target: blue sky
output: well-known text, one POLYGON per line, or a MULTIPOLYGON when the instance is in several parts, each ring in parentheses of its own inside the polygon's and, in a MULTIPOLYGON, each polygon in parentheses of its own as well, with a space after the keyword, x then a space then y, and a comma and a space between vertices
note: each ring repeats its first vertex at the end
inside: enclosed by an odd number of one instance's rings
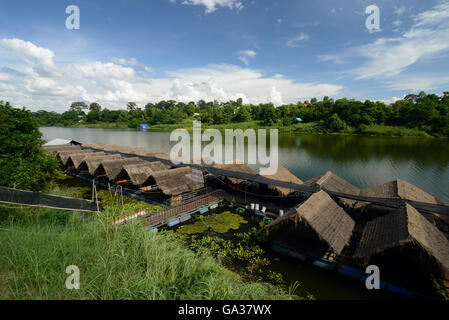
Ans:
POLYGON ((408 93, 422 90, 439 94, 449 90, 449 1, 403 1, 385 0, 369 1, 359 0, 337 1, 326 0, 312 1, 221 0, 83 1, 20 1, 2 0, 0 4, 0 98, 18 106, 26 106, 33 110, 41 109, 61 111, 67 109, 71 101, 97 102, 111 109, 123 107, 129 101, 136 101, 139 105, 164 99, 173 99, 181 101, 242 99, 251 103, 272 102, 277 105, 324 96, 393 101, 408 93), (374 4, 380 9, 380 30, 371 33, 365 26, 365 8, 374 4), (66 6, 77 5, 80 11, 80 30, 66 29, 66 6))

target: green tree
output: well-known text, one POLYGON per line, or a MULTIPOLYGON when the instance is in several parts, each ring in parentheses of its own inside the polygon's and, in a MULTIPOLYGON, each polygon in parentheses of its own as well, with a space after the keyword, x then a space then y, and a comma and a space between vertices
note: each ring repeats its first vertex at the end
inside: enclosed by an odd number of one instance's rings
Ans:
POLYGON ((79 113, 83 113, 83 109, 84 110, 88 109, 88 107, 86 103, 82 102, 73 102, 70 107, 69 110, 69 111, 73 111, 79 113))
POLYGON ((89 107, 89 111, 91 111, 100 112, 101 110, 101 105, 99 103, 95 102, 94 102, 90 104, 89 107))
POLYGON ((57 161, 53 158, 42 149, 43 142, 41 133, 39 132, 37 122, 30 111, 24 109, 14 108, 7 102, 0 101, 0 130, 2 133, 0 136, 0 185, 8 187, 38 191, 45 190, 49 186, 53 176, 58 167, 57 161))

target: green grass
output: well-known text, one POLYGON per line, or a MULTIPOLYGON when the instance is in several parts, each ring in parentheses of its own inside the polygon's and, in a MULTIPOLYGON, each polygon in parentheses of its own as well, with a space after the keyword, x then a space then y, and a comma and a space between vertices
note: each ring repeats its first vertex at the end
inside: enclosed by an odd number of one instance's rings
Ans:
POLYGON ((421 137, 432 137, 424 131, 417 129, 413 129, 401 127, 397 127, 381 125, 371 125, 369 126, 361 126, 358 133, 366 135, 370 135, 393 136, 400 136, 421 137))
POLYGON ((162 234, 153 234, 145 230, 140 223, 132 223, 119 227, 112 226, 96 216, 88 224, 78 216, 47 209, 10 209, 0 208, 0 215, 0 282, 0 299, 286 299, 291 298, 282 288, 259 282, 245 282, 236 274, 226 269, 208 254, 200 255, 186 248, 181 241, 162 234), (80 270, 80 290, 68 290, 65 286, 66 276, 65 270, 68 265, 77 265, 80 270))

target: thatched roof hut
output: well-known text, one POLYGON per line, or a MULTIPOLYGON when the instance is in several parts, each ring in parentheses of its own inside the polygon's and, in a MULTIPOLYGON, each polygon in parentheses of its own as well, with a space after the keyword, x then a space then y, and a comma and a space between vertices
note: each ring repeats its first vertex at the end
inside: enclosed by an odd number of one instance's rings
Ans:
POLYGON ((94 175, 101 175, 105 174, 108 178, 110 180, 114 180, 120 172, 122 169, 124 165, 143 163, 145 161, 139 158, 135 157, 133 158, 128 158, 110 159, 106 159, 102 160, 100 166, 95 170, 94 175))
POLYGON ((180 168, 170 169, 153 173, 143 184, 146 185, 152 185, 156 184, 162 191, 166 195, 176 196, 185 192, 193 191, 204 187, 204 183, 199 183, 192 180, 191 173, 192 171, 190 167, 182 167, 180 168))
MULTIPOLYGON (((331 191, 349 194, 358 195, 360 194, 360 189, 351 184, 345 180, 336 175, 333 172, 329 171, 324 174, 320 176, 316 177, 304 182, 304 185, 312 187, 317 187, 331 191)), ((340 198, 338 199, 343 202, 343 203, 351 207, 355 204, 355 200, 340 198)))
POLYGON ((144 163, 140 164, 132 164, 123 166, 122 170, 117 176, 117 180, 121 180, 124 179, 129 180, 135 185, 142 185, 153 173, 169 169, 168 166, 158 161, 154 162, 149 162, 145 161, 144 163))
POLYGON ((107 160, 119 159, 123 158, 119 155, 108 155, 96 156, 92 156, 88 155, 90 156, 86 156, 77 169, 81 171, 88 171, 90 175, 94 175, 96 171, 101 164, 102 161, 107 160))
POLYGON ((327 243, 332 248, 335 253, 340 254, 344 247, 349 243, 355 223, 349 215, 324 191, 319 192, 314 194, 306 201, 297 208, 296 212, 299 217, 307 222, 308 225, 315 230, 319 237, 327 243))
MULTIPOLYGON (((435 197, 431 195, 419 188, 401 179, 399 179, 377 186, 363 190, 362 189, 361 196, 384 198, 403 199, 410 200, 420 202, 424 202, 434 204, 441 204, 441 202, 435 197)), ((361 208, 371 204, 366 202, 357 202, 354 208, 361 208)))
POLYGON ((70 151, 64 151, 58 152, 57 157, 63 165, 67 165, 68 161, 71 156, 80 155, 87 155, 92 154, 95 152, 92 150, 72 150, 70 151))
POLYGON ((413 207, 406 203, 406 208, 398 210, 394 212, 370 221, 366 225, 363 232, 362 237, 354 255, 357 258, 367 258, 391 248, 402 246, 411 243, 419 244, 429 255, 433 256, 446 271, 449 272, 449 241, 445 236, 437 227, 433 225, 413 207))
POLYGON ((66 163, 67 166, 69 167, 73 167, 77 169, 86 157, 94 157, 105 156, 105 153, 103 152, 87 152, 83 153, 71 154, 68 159, 66 163))
MULTIPOLYGON (((287 169, 281 165, 278 165, 278 169, 276 173, 272 175, 264 175, 263 177, 269 178, 269 179, 298 184, 303 184, 303 181, 301 180, 292 173, 287 169)), ((268 186, 271 188, 277 191, 280 195, 285 196, 289 194, 294 190, 287 188, 275 186, 268 186)))
POLYGON ((328 244, 336 254, 340 254, 345 246, 349 243, 355 224, 354 220, 324 191, 319 191, 311 196, 304 202, 295 208, 291 209, 288 213, 265 226, 266 229, 281 222, 288 219, 295 218, 295 220, 300 219, 304 221, 315 231, 319 238, 328 244))
MULTIPOLYGON (((225 164, 220 164, 212 165, 212 167, 219 169, 236 172, 239 173, 245 173, 253 175, 256 175, 256 172, 247 165, 246 164, 235 162, 237 163, 225 164)), ((233 184, 238 184, 244 181, 246 181, 240 179, 227 176, 225 177, 230 180, 233 184)))

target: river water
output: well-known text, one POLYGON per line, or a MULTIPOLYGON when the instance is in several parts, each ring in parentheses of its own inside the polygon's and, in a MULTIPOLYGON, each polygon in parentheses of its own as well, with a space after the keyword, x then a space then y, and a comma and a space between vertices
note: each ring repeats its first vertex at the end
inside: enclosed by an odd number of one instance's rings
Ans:
MULTIPOLYGON (((434 195, 444 203, 449 204, 449 139, 441 139, 349 136, 337 136, 279 133, 279 162, 297 176, 304 181, 324 173, 329 170, 362 189, 384 183, 399 178, 407 181, 434 195)), ((287 285, 297 281, 301 284, 300 293, 309 293, 319 299, 369 299, 402 298, 384 291, 368 291, 362 282, 321 270, 288 257, 281 256, 271 252, 272 270, 282 273, 287 285)), ((160 149, 168 153, 172 145, 169 132, 146 132, 130 129, 65 128, 59 127, 41 127, 41 131, 45 140, 49 141, 54 138, 71 139, 84 143, 102 142, 151 149, 160 149)))
MULTIPOLYGON (((378 185, 399 178, 407 181, 434 195, 444 203, 449 204, 449 139, 378 137, 337 135, 320 135, 279 133, 279 162, 299 178, 304 181, 322 174, 329 170, 358 187, 362 189, 378 185)), ((130 129, 67 128, 59 127, 42 127, 40 129, 46 141, 56 138, 71 139, 84 143, 102 142, 135 147, 143 147, 149 149, 160 149, 168 153, 174 143, 170 143, 170 132, 146 132, 130 129)))

